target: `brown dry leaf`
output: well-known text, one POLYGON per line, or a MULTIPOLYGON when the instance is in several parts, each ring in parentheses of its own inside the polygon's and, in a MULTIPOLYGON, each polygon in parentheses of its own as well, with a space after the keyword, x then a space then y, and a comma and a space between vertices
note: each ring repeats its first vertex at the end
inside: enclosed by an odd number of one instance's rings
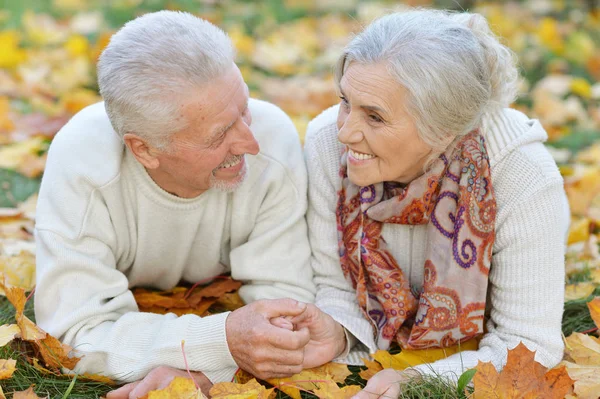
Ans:
POLYGON ((211 297, 218 298, 226 293, 238 290, 241 287, 242 283, 229 278, 225 279, 217 279, 207 286, 195 288, 193 292, 189 295, 187 299, 190 305, 193 307, 197 306, 198 303, 205 298, 211 297))
POLYGON ((587 303, 588 308, 590 312, 590 314, 596 326, 600 328, 600 297, 595 297, 593 300, 587 303))
POLYGON ((492 364, 479 362, 476 368, 477 372, 473 378, 474 390, 473 399, 485 399, 493 397, 502 398, 554 398, 559 399, 572 392, 573 382, 564 367, 548 371, 544 366, 534 360, 534 352, 530 351, 522 342, 513 349, 508 351, 507 363, 502 372, 498 373, 492 364))
POLYGON ((560 363, 565 366, 570 377, 575 381, 574 388, 574 393, 578 399, 597 399, 600 391, 600 365, 593 366, 581 365, 569 362, 560 363))
POLYGON ((163 389, 150 391, 146 396, 142 397, 142 399, 206 399, 206 397, 201 391, 197 389, 194 383, 190 378, 180 377, 175 377, 167 387, 163 389))
POLYGON ((255 377, 246 371, 240 368, 239 368, 237 372, 235 373, 234 378, 234 382, 238 384, 244 384, 250 381, 255 378, 255 377))
POLYGON ((244 384, 240 384, 229 382, 216 383, 210 390, 210 397, 214 399, 267 399, 270 397, 274 390, 273 388, 269 389, 266 388, 256 381, 256 379, 253 379, 244 384))
POLYGON ((368 380, 374 375, 380 371, 384 369, 383 368, 377 361, 373 361, 366 359, 362 358, 363 361, 367 367, 367 369, 363 370, 359 373, 360 377, 366 380, 368 380))
POLYGON ((232 293, 227 293, 216 300, 215 305, 220 306, 227 311, 233 311, 246 305, 237 292, 234 292, 232 293))
POLYGON ((20 333, 20 329, 18 325, 14 324, 7 324, 5 325, 1 325, 0 328, 0 347, 3 347, 14 339, 16 335, 20 333))
POLYGON ((302 372, 286 378, 276 378, 265 380, 269 383, 294 399, 301 399, 301 395, 300 391, 306 391, 311 392, 316 389, 322 389, 328 386, 337 385, 331 376, 325 373, 316 374, 313 370, 317 369, 308 369, 302 371, 302 372))
POLYGON ((7 379, 12 377, 12 375, 16 369, 16 360, 12 359, 0 359, 0 380, 7 379))
MULTIPOLYGON (((232 291, 236 291, 241 286, 241 282, 228 278, 216 279, 207 286, 199 287, 193 287, 191 291, 188 288, 179 286, 167 291, 152 291, 141 288, 137 288, 133 292, 140 311, 163 314, 170 313, 174 313, 180 316, 186 314, 196 314, 200 316, 205 316, 209 308, 214 304, 218 302, 221 297, 232 291)), ((223 302, 226 306, 234 307, 231 310, 237 309, 239 303, 243 303, 239 296, 229 298, 223 302)))
POLYGON ((24 391, 16 392, 15 392, 13 396, 13 399, 37 399, 48 398, 46 397, 41 397, 37 396, 35 392, 33 391, 33 387, 31 387, 24 391))

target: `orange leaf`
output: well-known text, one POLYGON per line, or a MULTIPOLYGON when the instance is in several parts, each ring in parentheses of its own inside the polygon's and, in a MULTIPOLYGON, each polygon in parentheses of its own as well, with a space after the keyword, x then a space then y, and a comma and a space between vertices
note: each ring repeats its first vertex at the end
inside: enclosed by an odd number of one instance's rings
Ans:
POLYGON ((215 305, 223 307, 227 311, 233 311, 246 305, 239 295, 237 291, 232 293, 227 293, 217 299, 215 305))
POLYGON ((41 399, 41 398, 37 396, 33 390, 33 387, 31 387, 24 391, 16 392, 15 392, 13 396, 13 399, 41 399))
POLYGON ((269 389, 266 388, 256 381, 256 379, 253 379, 244 384, 240 384, 229 382, 218 383, 213 386, 210 391, 210 397, 214 399, 224 399, 228 398, 235 399, 268 399, 273 391, 273 388, 269 389))
POLYGON ((16 360, 12 359, 0 359, 0 380, 7 379, 12 377, 12 375, 16 369, 16 360))
POLYGON ((269 383, 294 399, 301 399, 301 395, 300 391, 305 391, 310 392, 316 389, 321 389, 328 385, 337 385, 331 376, 325 373, 312 371, 320 368, 308 369, 301 372, 290 377, 284 378, 276 378, 265 380, 269 383))
POLYGON ((242 369, 240 367, 234 376, 234 382, 238 384, 244 384, 254 379, 254 376, 242 369))
POLYGON ((189 378, 179 377, 175 377, 167 387, 163 389, 150 391, 147 395, 142 398, 147 399, 206 399, 206 397, 201 391, 197 389, 193 381, 189 378))
POLYGON ((590 312, 590 314, 596 326, 596 327, 600 328, 600 297, 593 297, 595 298, 591 301, 587 303, 588 308, 590 312))
POLYGON ((363 358, 363 361, 367 367, 367 370, 363 370, 359 373, 360 377, 366 380, 368 380, 379 371, 383 370, 383 368, 379 363, 375 361, 371 361, 363 358))
POLYGON ((62 343, 57 339, 48 334, 47 337, 41 340, 33 341, 47 366, 57 368, 66 367, 72 370, 81 358, 76 357, 69 357, 69 354, 73 348, 67 345, 62 343))
POLYGON ((534 360, 534 352, 530 351, 522 342, 513 349, 508 351, 508 357, 506 365, 500 374, 498 373, 492 364, 479 362, 476 368, 477 372, 473 379, 475 399, 482 398, 562 398, 572 391, 573 381, 568 375, 564 367, 548 371, 545 367, 534 360))

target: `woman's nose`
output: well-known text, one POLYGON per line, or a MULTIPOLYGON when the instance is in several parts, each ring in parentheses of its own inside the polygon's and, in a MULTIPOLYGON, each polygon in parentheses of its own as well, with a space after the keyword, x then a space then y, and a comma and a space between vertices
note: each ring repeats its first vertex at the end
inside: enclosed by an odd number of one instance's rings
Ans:
POLYGON ((348 115, 345 119, 338 121, 338 129, 339 127, 338 135, 338 139, 341 143, 346 144, 354 144, 359 142, 363 140, 362 130, 348 115))

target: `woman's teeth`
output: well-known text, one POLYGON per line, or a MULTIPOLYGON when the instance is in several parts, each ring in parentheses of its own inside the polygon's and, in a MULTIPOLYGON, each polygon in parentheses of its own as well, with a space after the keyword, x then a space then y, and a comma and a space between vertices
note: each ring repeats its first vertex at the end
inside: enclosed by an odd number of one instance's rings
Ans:
POLYGON ((236 157, 236 158, 223 165, 220 167, 218 168, 221 169, 228 168, 237 165, 242 159, 242 157, 236 157))
POLYGON ((375 155, 373 154, 365 154, 357 152, 354 151, 350 149, 349 151, 351 156, 356 159, 361 160, 366 160, 370 159, 375 158, 375 155))

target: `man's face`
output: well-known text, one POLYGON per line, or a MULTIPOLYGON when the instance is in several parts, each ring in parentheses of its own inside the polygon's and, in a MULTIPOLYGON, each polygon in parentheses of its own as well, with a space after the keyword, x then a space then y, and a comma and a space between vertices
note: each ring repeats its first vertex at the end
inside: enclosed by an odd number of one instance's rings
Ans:
POLYGON ((198 93, 192 94, 182 106, 176 118, 185 118, 189 127, 172 135, 172 141, 167 149, 154 153, 160 164, 156 169, 147 169, 150 176, 165 190, 175 195, 186 198, 192 198, 211 188, 227 191, 232 191, 243 182, 247 169, 245 154, 256 155, 259 151, 259 146, 249 127, 252 119, 248 107, 249 93, 238 67, 232 64, 232 68, 221 77, 203 88, 198 93))

